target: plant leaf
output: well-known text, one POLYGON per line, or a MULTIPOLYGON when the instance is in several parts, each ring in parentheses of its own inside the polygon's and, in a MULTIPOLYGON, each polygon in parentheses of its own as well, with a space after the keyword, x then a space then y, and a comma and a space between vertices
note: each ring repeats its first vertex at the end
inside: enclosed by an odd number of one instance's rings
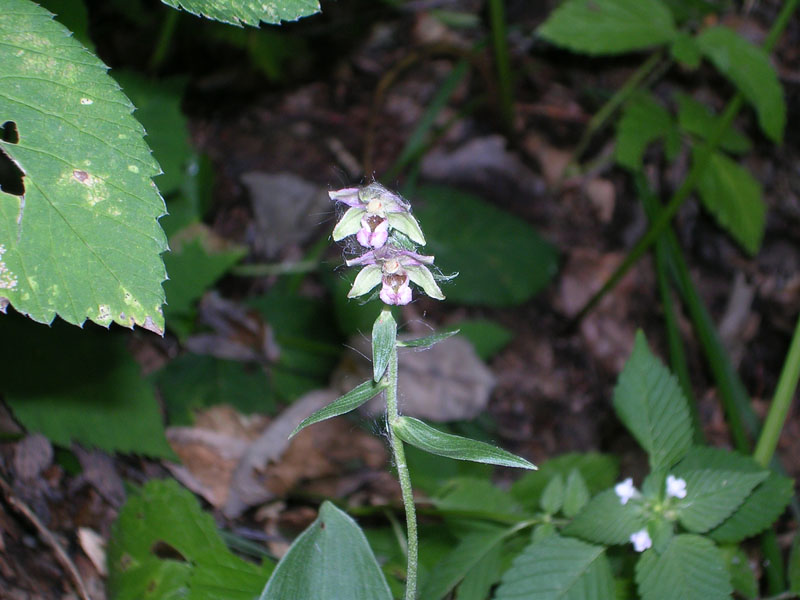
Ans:
POLYGON ((786 106, 781 85, 765 51, 761 48, 754 45, 744 37, 724 26, 717 26, 706 29, 695 38, 702 52, 722 74, 734 83, 745 98, 755 108, 760 126, 764 133, 776 143, 781 143, 786 122, 786 106))
POLYGON ((302 421, 289 436, 290 438, 306 427, 324 420, 345 414, 359 407, 380 393, 386 386, 382 383, 377 383, 373 381, 365 381, 327 406, 314 413, 302 421))
POLYGON ((794 484, 793 480, 771 472, 767 478, 751 493, 733 514, 723 521, 720 525, 708 532, 708 536, 719 543, 734 543, 753 536, 759 533, 768 527, 780 517, 790 502, 794 492, 794 484))
POLYGON ((365 536, 354 520, 330 502, 326 501, 321 506, 318 518, 296 539, 277 567, 258 600, 330 600, 336 598, 351 600, 392 600, 392 595, 365 536))
POLYGON ((392 353, 396 352, 397 330, 397 325, 391 312, 389 309, 383 309, 373 325, 372 336, 373 366, 373 377, 375 382, 379 381, 388 367, 389 361, 392 353))
POLYGON ((791 592, 800 594, 800 536, 795 532, 794 540, 789 557, 788 572, 789 588, 791 592))
POLYGON ((611 600, 615 597, 612 573, 603 548, 585 543, 575 539, 550 535, 529 544, 514 560, 511 567, 504 575, 494 597, 495 600, 509 600, 523 598, 529 600, 611 600))
POLYGON ((181 8, 192 14, 224 22, 238 25, 245 24, 258 27, 260 22, 272 24, 279 24, 283 21, 295 21, 302 17, 312 15, 320 11, 319 1, 315 0, 227 0, 223 1, 215 0, 161 0, 166 4, 174 8, 181 8))
POLYGON ((633 351, 618 379, 614 392, 614 407, 621 420, 649 455, 651 470, 665 469, 676 463, 688 450, 691 444, 692 426, 687 402, 676 379, 662 363, 650 351, 645 337, 641 330, 637 332, 633 351))
POLYGON ((467 572, 462 582, 457 589, 455 600, 486 600, 490 595, 491 587, 500 580, 503 570, 503 549, 501 545, 496 545, 484 555, 482 559, 471 569, 467 572))
POLYGON ((490 444, 442 432, 415 418, 402 416, 392 422, 391 426, 400 439, 427 452, 438 455, 459 460, 464 460, 495 465, 531 469, 536 469, 535 465, 526 460, 490 444))
POLYGON ((419 189, 418 196, 426 202, 419 204, 415 212, 429 239, 425 252, 436 255, 436 264, 446 273, 461 271, 458 277, 447 284, 446 290, 449 301, 492 306, 512 306, 526 301, 546 285, 557 270, 557 253, 553 246, 543 240, 536 231, 523 221, 473 196, 445 187, 424 186, 419 189))
POLYGON ((631 534, 643 528, 646 523, 646 519, 642 512, 641 506, 630 499, 624 506, 613 489, 609 489, 592 498, 584 508, 563 531, 567 535, 579 537, 589 541, 606 544, 627 544, 631 534))
POLYGON ((573 469, 570 473, 567 479, 562 512, 566 517, 571 518, 578 514, 588 503, 590 499, 590 492, 579 470, 573 469))
POLYGON ((676 35, 670 47, 670 52, 673 58, 688 68, 693 70, 699 66, 702 56, 698 45, 694 37, 680 30, 676 35))
POLYGON ((720 548, 727 569, 731 580, 732 588, 746 598, 757 598, 759 590, 758 581, 746 553, 737 546, 733 545, 720 548))
POLYGON ((651 549, 644 552, 636 565, 636 583, 642 600, 729 600, 732 592, 729 576, 722 555, 710 540, 700 536, 691 534, 682 534, 674 537, 664 552, 660 555, 651 549))
POLYGON ((165 297, 161 285, 166 276, 160 254, 167 249, 166 238, 156 220, 165 213, 165 205, 151 179, 160 171, 143 139, 144 129, 131 115, 133 108, 98 58, 86 51, 50 13, 27 0, 0 0, 0 62, 3 66, 3 85, 0 91, 0 124, 13 122, 18 143, 0 140, 0 154, 6 154, 23 174, 24 197, 0 191, 0 266, 6 269, 0 279, 0 290, 17 310, 40 322, 50 323, 56 315, 73 324, 82 324, 87 318, 106 327, 113 322, 129 327, 138 325, 163 334, 164 321, 161 309, 165 297))
MULTIPOLYGON (((712 136, 717 128, 720 118, 706 105, 685 94, 677 93, 675 99, 678 105, 678 121, 681 129, 706 140, 712 136)), ((719 148, 735 154, 743 154, 749 152, 752 146, 750 140, 738 130, 728 126, 719 142, 719 148)))
POLYGON ((49 328, 14 315, 8 315, 0 319, 0 339, 14 341, 0 345, 0 371, 5 399, 17 418, 28 430, 41 432, 55 443, 69 448, 73 441, 110 452, 133 453, 156 457, 176 458, 165 438, 161 412, 151 384, 142 378, 139 365, 127 352, 125 336, 94 326, 86 326, 83 331, 58 322, 49 328))
MULTIPOLYGON (((756 254, 760 248, 765 229, 766 213, 766 205, 762 199, 761 185, 747 170, 722 153, 714 152, 710 158, 698 181, 697 186, 703 204, 713 215, 721 227, 728 231, 741 246, 752 255, 756 254)), ((695 147, 692 161, 698 162, 703 147, 695 147)))
POLYGON ((212 516, 203 512, 194 496, 175 482, 175 480, 150 480, 139 492, 130 497, 121 510, 118 520, 114 524, 108 551, 109 579, 108 585, 111 596, 119 600, 186 598, 190 600, 250 600, 258 594, 273 567, 270 562, 260 566, 242 560, 228 550, 218 532, 212 516))
POLYGON ((509 344, 515 335, 508 329, 493 321, 484 319, 468 319, 470 320, 460 321, 456 324, 461 335, 468 339, 473 346, 478 357, 485 361, 489 360, 509 344))
POLYGON ((396 343, 397 347, 423 348, 427 348, 450 337, 459 333, 460 329, 453 329, 455 330, 437 333, 426 337, 409 340, 398 340, 396 343))
POLYGON ((538 29, 538 34, 554 44, 565 47, 576 52, 592 54, 616 54, 656 46, 670 41, 677 34, 671 13, 660 0, 566 0, 558 6, 538 29))
POLYGON ((561 509, 564 499, 565 487, 565 483, 563 478, 560 474, 556 474, 550 481, 545 488, 540 499, 540 506, 545 513, 552 515, 556 514, 561 509))
POLYGON ((678 147, 680 142, 678 131, 670 114, 652 95, 644 93, 638 93, 627 103, 622 115, 617 124, 617 139, 615 151, 615 157, 617 162, 628 169, 635 170, 641 169, 644 154, 648 146, 653 142, 665 137, 669 151, 667 154, 673 155, 678 147))

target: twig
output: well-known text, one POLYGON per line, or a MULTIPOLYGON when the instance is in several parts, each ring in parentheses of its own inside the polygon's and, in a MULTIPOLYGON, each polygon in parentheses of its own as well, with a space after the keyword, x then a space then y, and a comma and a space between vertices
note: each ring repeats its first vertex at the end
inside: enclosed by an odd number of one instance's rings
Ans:
POLYGON ((85 584, 77 568, 51 531, 46 527, 31 508, 19 498, 14 493, 11 487, 0 474, 0 489, 8 505, 30 522, 38 532, 39 536, 53 551, 59 563, 68 572, 79 595, 82 600, 91 600, 85 584))

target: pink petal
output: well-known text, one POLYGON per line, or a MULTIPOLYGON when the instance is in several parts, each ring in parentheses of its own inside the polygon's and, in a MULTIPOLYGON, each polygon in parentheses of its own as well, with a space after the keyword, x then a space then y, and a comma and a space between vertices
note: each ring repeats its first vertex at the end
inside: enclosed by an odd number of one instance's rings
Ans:
POLYGON ((359 188, 343 188, 345 189, 334 191, 329 191, 329 196, 332 200, 341 202, 352 207, 358 207, 363 206, 363 202, 361 202, 358 196, 359 188))

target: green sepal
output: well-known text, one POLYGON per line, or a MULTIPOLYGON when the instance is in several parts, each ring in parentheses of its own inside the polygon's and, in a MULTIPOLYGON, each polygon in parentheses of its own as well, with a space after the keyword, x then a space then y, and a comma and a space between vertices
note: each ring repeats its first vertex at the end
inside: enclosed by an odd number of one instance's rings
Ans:
POLYGON ((317 411, 302 421, 289 436, 290 439, 305 427, 349 412, 359 407, 380 393, 386 386, 382 383, 378 383, 371 381, 366 381, 323 408, 317 411))
POLYGON ((423 289, 424 293, 430 297, 439 300, 445 300, 444 296, 428 268, 422 265, 406 266, 405 268, 411 281, 423 289))
POLYGON ((459 329, 443 332, 442 332, 421 338, 410 340, 398 340, 396 343, 397 347, 426 348, 430 347, 450 337, 459 333, 459 329))
POLYGON ((355 207, 350 207, 344 214, 335 227, 332 233, 333 240, 338 242, 350 235, 357 233, 361 226, 361 218, 366 212, 365 208, 355 207))
POLYGON ((352 286, 348 294, 348 298, 353 298, 364 295, 370 291, 381 282, 382 276, 382 272, 380 267, 376 265, 368 265, 361 270, 356 277, 352 286))
POLYGON ((384 308, 374 323, 372 333, 373 370, 374 372, 373 377, 375 382, 379 381, 386 370, 393 352, 396 352, 395 348, 397 331, 397 325, 389 309, 384 308))
POLYGON ((529 469, 536 469, 535 465, 524 459, 499 448, 486 443, 442 432, 415 418, 402 416, 392 421, 391 426, 396 435, 403 441, 424 451, 437 455, 455 459, 496 465, 529 469))
POLYGON ((422 231, 416 219, 410 214, 406 212, 387 213, 387 218, 390 227, 404 234, 416 243, 423 246, 427 244, 422 231))

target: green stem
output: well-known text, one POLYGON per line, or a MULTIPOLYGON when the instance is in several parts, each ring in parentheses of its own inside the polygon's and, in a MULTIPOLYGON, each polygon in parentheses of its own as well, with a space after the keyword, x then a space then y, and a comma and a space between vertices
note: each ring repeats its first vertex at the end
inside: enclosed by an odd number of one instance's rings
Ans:
POLYGON ((796 390, 800 376, 800 316, 798 319, 782 369, 773 399, 753 455, 755 460, 764 467, 768 465, 776 449, 781 431, 786 420, 791 403, 796 390))
POLYGON ((489 8, 492 36, 500 99, 500 110, 503 126, 507 133, 511 133, 513 129, 513 90, 507 38, 507 31, 505 17, 504 0, 489 0, 489 8))
POLYGON ((396 345, 392 350, 385 376, 389 382, 385 392, 390 443, 400 483, 407 524, 407 567, 405 600, 416 600, 418 553, 418 539, 415 507, 409 471, 405 456, 403 443, 396 435, 393 428, 393 422, 399 418, 397 398, 397 375, 398 371, 397 350, 396 345))

